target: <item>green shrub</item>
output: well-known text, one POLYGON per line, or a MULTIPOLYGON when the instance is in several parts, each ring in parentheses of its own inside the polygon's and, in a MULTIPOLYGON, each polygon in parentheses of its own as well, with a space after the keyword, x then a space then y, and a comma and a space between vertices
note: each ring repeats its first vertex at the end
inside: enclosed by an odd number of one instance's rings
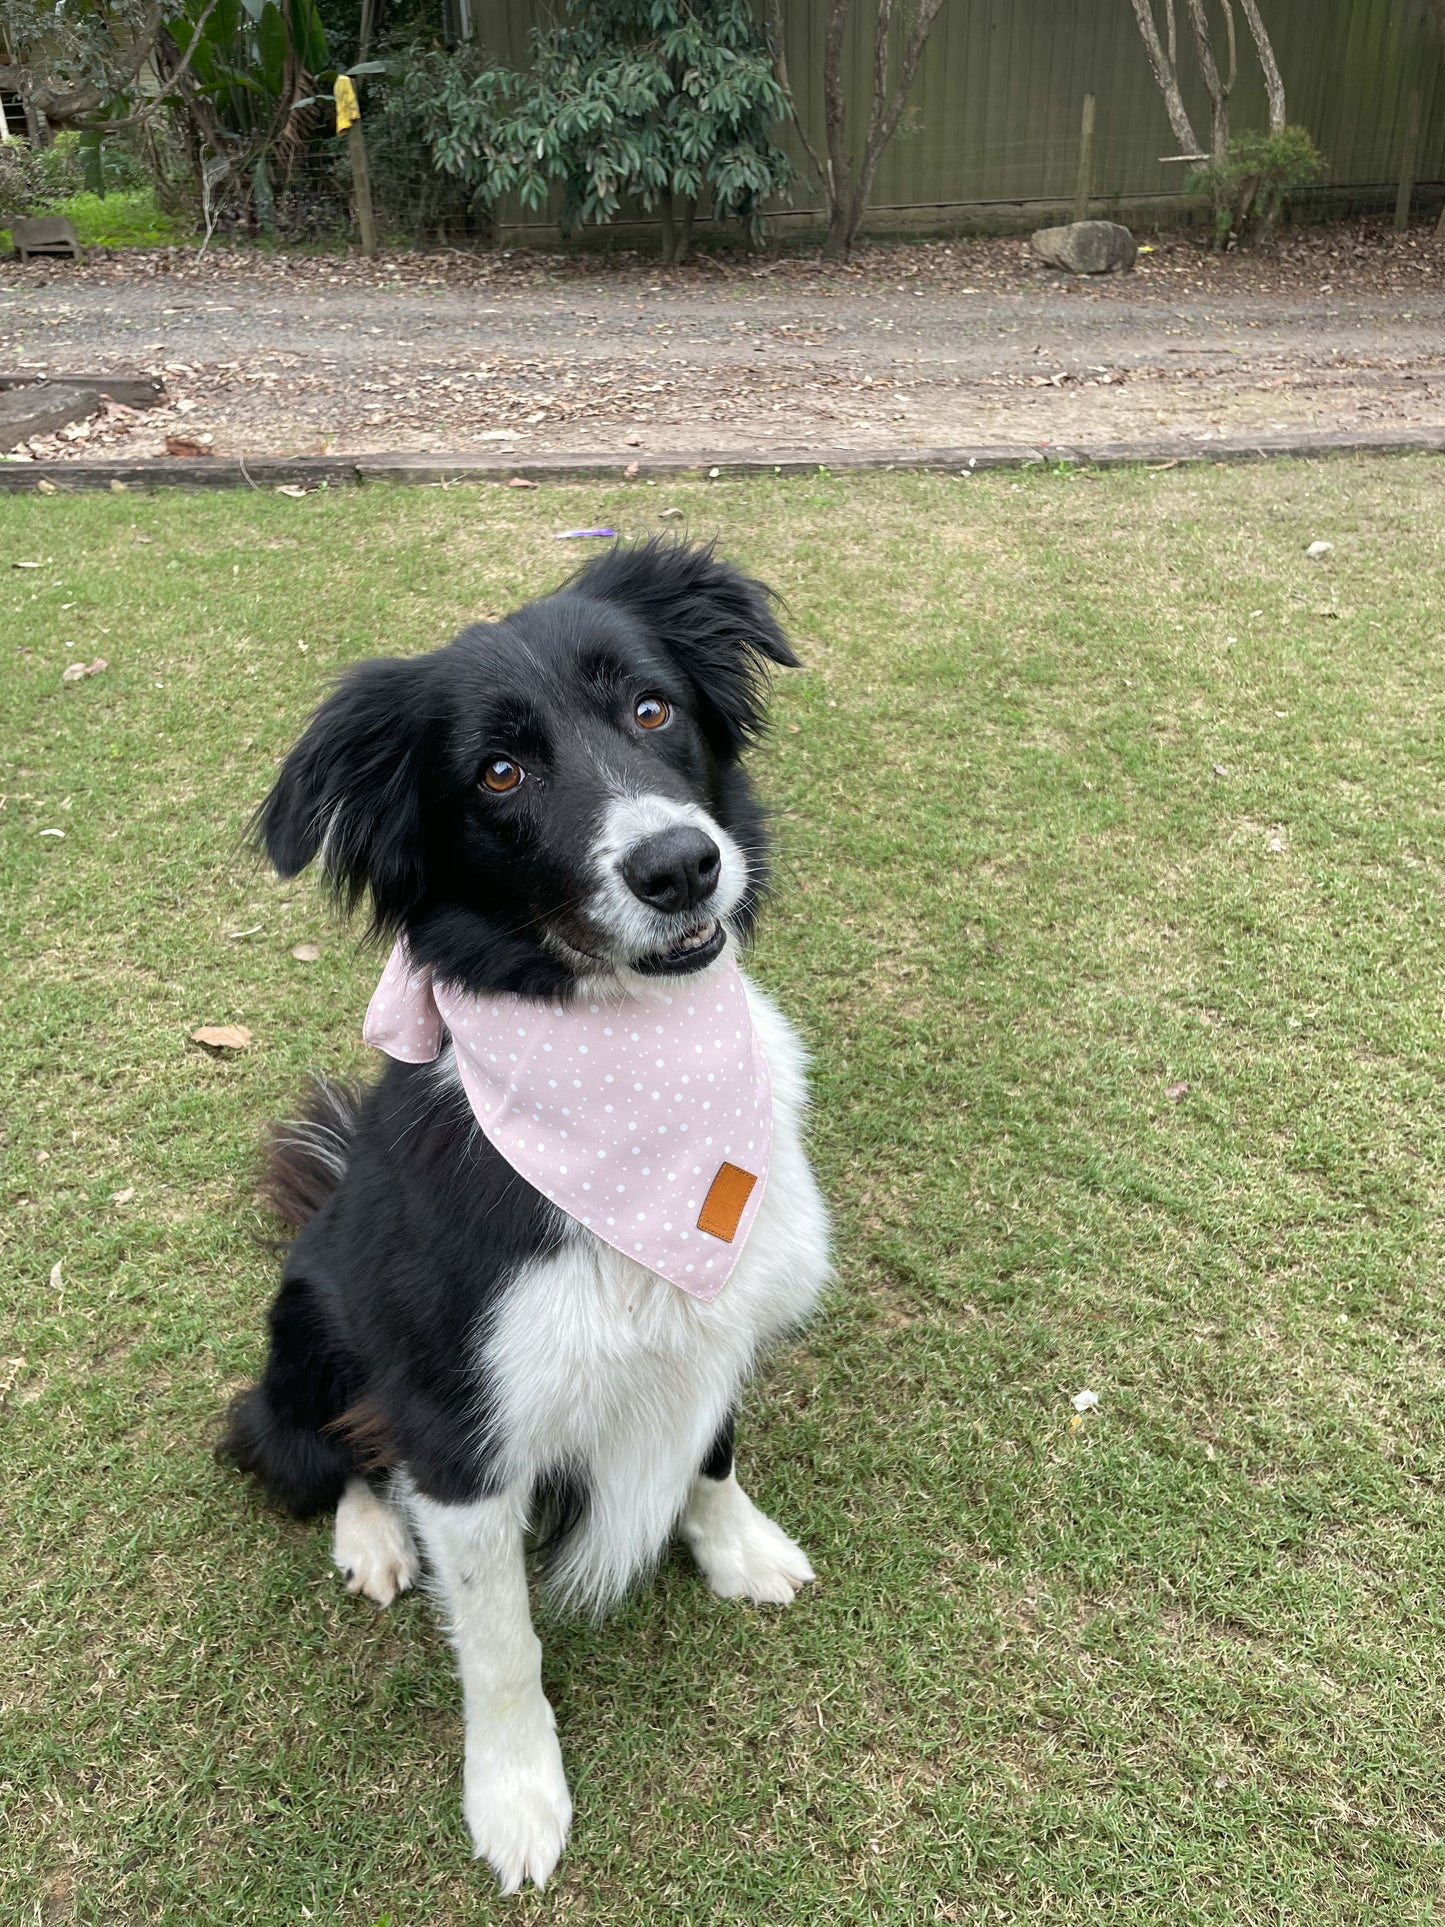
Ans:
POLYGON ((1189 183, 1191 190, 1207 195, 1211 203, 1216 246, 1223 247, 1231 238, 1240 243, 1256 242, 1271 232, 1292 192, 1320 178, 1326 164, 1307 128, 1289 125, 1275 134, 1245 133, 1232 136, 1225 156, 1196 169, 1189 183))
MULTIPOLYGON (((147 188, 99 196, 88 192, 75 193, 44 206, 26 206, 23 213, 61 215, 71 220, 82 247, 139 247, 163 245, 183 238, 184 229, 162 209, 153 190, 147 188)), ((0 248, 10 249, 11 237, 8 229, 0 229, 0 248)))
POLYGON ((788 109, 767 42, 745 0, 569 0, 562 19, 533 29, 531 66, 524 73, 493 64, 483 56, 424 55, 399 81, 404 103, 426 139, 435 167, 463 183, 481 208, 515 192, 525 208, 538 208, 561 186, 563 230, 614 220, 626 199, 645 211, 661 209, 664 259, 680 260, 686 253, 694 213, 705 200, 717 221, 737 221, 755 241, 760 235, 762 207, 792 177, 792 165, 771 134, 788 109))

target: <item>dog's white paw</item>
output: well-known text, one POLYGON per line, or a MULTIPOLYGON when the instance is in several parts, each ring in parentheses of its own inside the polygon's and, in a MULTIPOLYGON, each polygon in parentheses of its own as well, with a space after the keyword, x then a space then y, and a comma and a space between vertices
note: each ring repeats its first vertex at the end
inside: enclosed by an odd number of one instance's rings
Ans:
POLYGON ((350 1480, 336 1511, 332 1556, 350 1592, 363 1594, 384 1608, 416 1582, 420 1564, 417 1548, 402 1512, 382 1498, 363 1479, 350 1480))
POLYGON ((800 1547, 750 1500, 731 1475, 725 1480, 697 1479, 682 1526, 683 1535, 710 1588, 722 1598, 744 1597, 756 1603, 790 1604, 801 1587, 815 1579, 813 1569, 800 1547))
POLYGON ((541 1890, 553 1872, 565 1844, 573 1814, 551 1707, 540 1691, 528 1703, 489 1725, 485 1739, 467 1742, 464 1787, 464 1811, 476 1857, 488 1860, 504 1895, 516 1893, 526 1879, 541 1890))

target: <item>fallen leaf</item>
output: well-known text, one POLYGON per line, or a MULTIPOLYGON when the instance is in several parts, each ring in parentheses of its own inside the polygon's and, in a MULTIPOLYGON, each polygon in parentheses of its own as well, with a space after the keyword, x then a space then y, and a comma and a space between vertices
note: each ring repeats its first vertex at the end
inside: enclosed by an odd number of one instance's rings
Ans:
POLYGON ((624 472, 624 479, 632 480, 636 478, 639 472, 640 465, 636 460, 626 465, 624 472))
POLYGON ((189 458, 211 456, 215 452, 210 444, 211 437, 194 437, 178 435, 166 435, 165 440, 165 450, 168 455, 189 458))
POLYGON ((1227 776, 1228 772, 1226 766, 1216 763, 1212 766, 1214 775, 1221 778, 1227 776))
POLYGON ((1334 544, 1327 541, 1315 541, 1308 545, 1305 551, 1306 557, 1310 559, 1320 559, 1333 551, 1334 544))
POLYGON ((1097 1394, 1091 1390, 1084 1389, 1072 1396, 1071 1403, 1076 1413, 1082 1414, 1096 1409, 1099 1404, 1099 1399, 1097 1394))
POLYGON ((304 499, 309 492, 303 487, 292 483, 288 485, 280 485, 276 488, 275 492, 291 499, 304 499))
POLYGON ((293 947, 290 953, 295 960, 305 963, 310 963, 318 960, 321 953, 320 946, 313 942, 303 942, 293 947))
POLYGON ((52 1290, 58 1291, 63 1290, 62 1261, 57 1261, 51 1269, 49 1276, 49 1283, 52 1290))
POLYGON ((512 476, 505 486, 521 489, 536 489, 539 485, 535 481, 519 476, 512 476))
POLYGON ((1189 1082, 1181 1081, 1170 1084, 1166 1089, 1166 1096, 1173 1102, 1178 1102, 1191 1091, 1189 1082))
POLYGON ((261 923, 247 928, 226 933, 227 940, 241 940, 259 932, 265 927, 261 923))
POLYGON ((135 1197, 135 1186, 129 1186, 113 1193, 111 1199, 114 1204, 121 1205, 129 1202, 135 1197))
POLYGON ((37 482, 37 492, 46 495, 52 495, 59 492, 57 485, 47 479, 43 478, 37 482))
POLYGON ((37 570, 44 566, 40 561, 18 560, 12 562, 11 567, 20 570, 37 570))
POLYGON ((67 683, 74 682, 86 677, 96 675, 108 668, 108 660, 96 657, 89 665, 78 662, 71 662, 62 673, 62 681, 67 683))
POLYGON ((40 830, 39 835, 42 837, 49 837, 63 840, 66 833, 62 830, 58 828, 48 828, 40 830))
POLYGON ((112 478, 109 483, 109 491, 117 494, 129 492, 129 485, 118 478, 112 478))
POLYGON ((660 511, 658 519, 663 521, 681 519, 686 512, 680 507, 669 507, 660 511))
POLYGON ((231 1050, 242 1050, 250 1047, 253 1040, 251 1030, 239 1025, 203 1026, 190 1033, 190 1039, 213 1053, 231 1050))

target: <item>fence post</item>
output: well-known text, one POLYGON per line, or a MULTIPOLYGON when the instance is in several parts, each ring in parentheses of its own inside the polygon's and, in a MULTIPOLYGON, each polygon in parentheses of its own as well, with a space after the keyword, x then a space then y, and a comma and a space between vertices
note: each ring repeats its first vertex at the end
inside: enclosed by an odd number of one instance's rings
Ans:
POLYGON ((363 255, 370 257, 375 256, 377 249, 377 239, 374 219, 368 163, 361 122, 359 118, 346 129, 355 203, 363 255))
POLYGON ((1397 230, 1404 230, 1408 225, 1414 183, 1421 103, 1419 89, 1412 89, 1409 98, 1406 131, 1401 164, 1400 178, 1393 224, 1397 230))
POLYGON ((1090 92, 1084 96, 1081 116, 1077 179, 1074 206, 1074 220, 1081 221, 1087 219, 1092 183, 1092 165, 1095 119, 1095 96, 1090 92))

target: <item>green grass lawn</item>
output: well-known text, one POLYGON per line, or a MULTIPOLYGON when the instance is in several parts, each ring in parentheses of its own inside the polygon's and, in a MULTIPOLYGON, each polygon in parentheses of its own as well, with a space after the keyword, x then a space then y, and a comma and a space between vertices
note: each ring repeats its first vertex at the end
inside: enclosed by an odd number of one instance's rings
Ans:
POLYGON ((8 1781, 0 1917, 29 1922, 682 1922, 1437 1923, 1445 1906, 1445 1313, 1441 1301, 1445 1032, 1442 1016, 1442 468, 1417 459, 1143 473, 579 488, 1 499, 4 1263, 0 1768, 8 1781), (783 851, 756 965, 815 1051, 817 1164, 836 1211, 839 1281, 825 1313, 752 1390, 739 1439, 744 1481, 811 1553, 821 1578, 786 1614, 715 1601, 679 1555, 605 1627, 539 1622, 578 1821, 549 1893, 499 1903, 461 1827, 459 1693, 425 1597, 379 1613, 330 1572, 325 1530, 274 1516, 209 1455, 224 1400, 257 1366, 273 1267, 251 1185, 257 1136, 313 1069, 351 1070, 378 961, 337 929, 315 884, 271 880, 240 848, 244 823, 330 674, 359 657, 433 647, 465 620, 547 589, 581 556, 552 532, 600 522, 641 534, 668 504, 783 591, 806 671, 780 681, 776 733, 756 759, 783 851), (218 1062, 185 1042, 200 1023, 246 1024, 255 1048, 218 1062), (63 686, 64 665, 101 656, 105 671, 63 686))

